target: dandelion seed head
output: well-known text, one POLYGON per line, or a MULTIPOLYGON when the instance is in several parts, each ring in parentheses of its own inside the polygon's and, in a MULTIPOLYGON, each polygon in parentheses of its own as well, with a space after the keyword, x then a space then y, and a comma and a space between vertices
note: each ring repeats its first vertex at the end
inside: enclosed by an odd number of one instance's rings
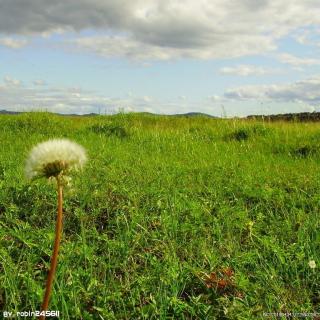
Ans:
POLYGON ((61 176, 67 176, 69 172, 81 169, 87 160, 85 149, 81 146, 67 139, 54 139, 38 144, 32 149, 26 162, 25 170, 25 174, 28 179, 33 179, 43 177, 49 178, 61 176))
POLYGON ((308 264, 311 269, 315 269, 316 267, 316 262, 314 260, 310 260, 308 264))

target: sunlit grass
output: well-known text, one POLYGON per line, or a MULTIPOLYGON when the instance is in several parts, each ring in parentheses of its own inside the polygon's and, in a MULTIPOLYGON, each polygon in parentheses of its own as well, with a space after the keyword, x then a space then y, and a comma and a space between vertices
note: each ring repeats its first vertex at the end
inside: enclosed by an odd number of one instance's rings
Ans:
POLYGON ((55 116, 44 113, 0 117, 1 146, 0 161, 0 306, 2 310, 14 311, 39 310, 54 234, 55 206, 51 200, 55 193, 54 186, 36 182, 31 186, 23 177, 24 158, 34 144, 52 138, 69 138, 87 148, 90 161, 84 174, 75 178, 71 197, 66 195, 63 239, 50 310, 60 310, 63 319, 197 319, 254 319, 262 317, 263 312, 319 312, 320 293, 318 268, 311 269, 308 262, 312 260, 319 266, 320 238, 319 226, 320 182, 319 164, 320 156, 320 126, 316 123, 305 124, 280 122, 274 123, 239 120, 221 120, 205 118, 181 118, 135 114, 85 118, 55 116), (229 267, 234 273, 230 279, 225 279, 223 273, 229 267), (211 275, 212 284, 206 276, 211 275))

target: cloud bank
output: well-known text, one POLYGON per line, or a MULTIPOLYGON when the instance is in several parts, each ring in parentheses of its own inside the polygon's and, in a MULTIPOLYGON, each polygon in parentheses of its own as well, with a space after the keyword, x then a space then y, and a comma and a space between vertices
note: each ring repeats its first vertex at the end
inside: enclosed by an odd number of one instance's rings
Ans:
MULTIPOLYGON (((299 103, 304 109, 309 106, 312 110, 320 104, 320 76, 316 76, 311 78, 286 84, 258 85, 248 85, 229 89, 222 96, 214 95, 209 97, 205 100, 196 102, 192 102, 183 96, 173 100, 161 100, 148 96, 136 96, 131 93, 124 97, 110 97, 80 88, 50 87, 41 80, 35 80, 32 85, 26 85, 17 79, 7 76, 0 85, 0 110, 3 109, 19 111, 42 110, 67 114, 68 113, 86 114, 87 113, 113 113, 119 110, 141 112, 148 112, 168 114, 189 112, 195 110, 195 107, 202 105, 201 112, 212 114, 221 114, 220 110, 222 105, 230 109, 235 102, 254 102, 259 109, 259 103, 264 102, 278 103, 282 110, 287 103, 299 103)), ((238 113, 233 109, 233 115, 238 113)), ((253 113, 258 111, 253 109, 253 113)))
POLYGON ((300 102, 315 106, 320 104, 320 76, 316 76, 311 78, 287 84, 259 85, 249 85, 227 90, 224 96, 226 99, 237 100, 243 101, 248 100, 271 101, 276 102, 300 102))
MULTIPOLYGON (((106 0, 71 0, 67 1, 57 0, 31 0, 27 1, 15 0, 2 0, 0 4, 0 33, 4 36, 16 35, 29 36, 68 32, 75 33, 74 39, 70 42, 82 50, 89 50, 102 56, 110 57, 117 56, 140 60, 164 60, 180 58, 191 58, 208 59, 252 55, 275 50, 277 46, 277 40, 298 28, 320 23, 320 8, 318 0, 293 0, 289 3, 285 0, 244 0, 240 1, 226 0, 186 0, 182 2, 177 0, 120 0, 116 1, 106 0), (82 34, 89 33, 95 31, 89 37, 82 34)), ((22 43, 10 44, 19 47, 22 43)))
MULTIPOLYGON (((170 113, 178 112, 182 110, 180 102, 168 101, 159 101, 149 96, 137 96, 131 93, 123 97, 109 97, 96 92, 87 90, 77 87, 53 87, 48 85, 41 79, 34 80, 32 84, 25 84, 19 80, 6 76, 0 84, 0 110, 3 109, 17 111, 46 110, 59 113, 66 114, 74 113, 79 114, 95 113, 108 114, 120 111, 118 110, 141 112, 170 113)), ((191 110, 186 108, 186 112, 191 110)))

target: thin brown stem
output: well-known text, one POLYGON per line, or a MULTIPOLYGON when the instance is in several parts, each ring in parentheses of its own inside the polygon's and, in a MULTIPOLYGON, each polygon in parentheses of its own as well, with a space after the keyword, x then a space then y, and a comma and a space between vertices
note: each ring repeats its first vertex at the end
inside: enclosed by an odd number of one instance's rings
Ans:
MULTIPOLYGON (((41 311, 46 311, 48 308, 51 291, 55 273, 58 259, 58 255, 62 230, 62 218, 63 196, 63 188, 62 184, 59 179, 58 177, 57 179, 58 191, 58 210, 56 224, 55 237, 53 253, 51 259, 51 263, 50 268, 47 279, 46 285, 46 289, 41 309, 41 311)), ((45 316, 40 316, 40 320, 41 320, 45 319, 45 316)))

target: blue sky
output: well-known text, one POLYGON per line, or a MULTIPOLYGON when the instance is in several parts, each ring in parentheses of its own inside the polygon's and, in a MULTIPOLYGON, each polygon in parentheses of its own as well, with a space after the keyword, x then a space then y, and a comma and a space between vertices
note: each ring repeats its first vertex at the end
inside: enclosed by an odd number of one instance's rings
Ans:
POLYGON ((191 112, 203 112, 219 116, 225 112, 229 116, 311 111, 319 111, 320 93, 320 8, 318 1, 308 0, 239 0, 187 0, 183 2, 176 0, 123 0, 119 1, 99 0, 40 1, 0 0, 0 109, 15 110, 46 110, 63 113, 115 112, 120 109, 127 111, 143 111, 167 114, 191 112))

